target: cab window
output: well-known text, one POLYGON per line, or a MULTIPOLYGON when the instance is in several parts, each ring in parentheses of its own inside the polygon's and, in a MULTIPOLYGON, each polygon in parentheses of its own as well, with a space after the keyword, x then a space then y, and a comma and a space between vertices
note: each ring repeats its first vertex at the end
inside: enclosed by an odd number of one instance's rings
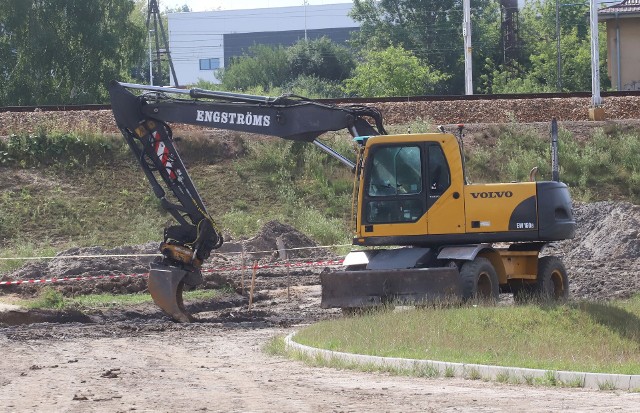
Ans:
POLYGON ((423 185, 423 158, 421 148, 417 146, 391 146, 378 149, 372 154, 372 162, 368 180, 366 186, 366 190, 368 201, 365 205, 365 218, 368 223, 414 222, 424 214, 425 208, 423 185))
POLYGON ((374 153, 372 167, 367 191, 369 196, 374 197, 385 196, 418 194, 422 192, 422 165, 420 148, 418 146, 398 147, 393 146, 379 149, 374 153))

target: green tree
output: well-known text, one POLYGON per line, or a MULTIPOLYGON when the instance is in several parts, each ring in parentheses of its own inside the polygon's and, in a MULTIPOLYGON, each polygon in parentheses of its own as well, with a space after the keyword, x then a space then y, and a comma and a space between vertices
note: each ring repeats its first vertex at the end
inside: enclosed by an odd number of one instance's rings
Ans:
POLYGON ((242 56, 231 59, 230 65, 226 67, 218 72, 218 77, 221 81, 223 88, 230 90, 234 90, 245 91, 251 88, 259 87, 266 91, 275 86, 279 86, 288 81, 291 77, 287 59, 287 50, 282 46, 273 47, 273 46, 257 44, 249 48, 248 53, 242 56))
MULTIPOLYGON (((480 80, 482 92, 491 93, 517 93, 558 91, 558 49, 557 49, 555 0, 537 0, 527 3, 521 13, 521 22, 522 58, 519 63, 509 67, 498 65, 493 61, 486 61, 484 74, 480 80)), ((588 16, 588 5, 572 3, 563 5, 560 10, 560 52, 562 68, 562 91, 583 91, 591 89, 591 67, 590 34, 588 16)), ((606 59, 601 58, 606 55, 606 42, 600 40, 600 56, 601 86, 608 87, 609 81, 606 70, 606 59)), ((605 39, 604 26, 600 26, 600 39, 605 39)))
POLYGON ((304 83, 308 83, 311 90, 321 93, 325 90, 330 95, 335 95, 336 84, 349 76, 355 64, 352 54, 348 49, 324 37, 319 39, 305 41, 301 40, 290 47, 265 45, 255 45, 250 48, 247 54, 233 59, 229 66, 218 72, 218 77, 221 81, 223 88, 230 90, 261 90, 268 93, 272 88, 280 88, 285 91, 305 90, 304 83))
POLYGON ((85 0, 3 0, 0 4, 0 66, 0 103, 8 105, 21 105, 104 102, 108 99, 106 85, 112 79, 125 78, 132 62, 137 61, 137 56, 142 50, 143 31, 129 20, 135 3, 130 0, 97 0, 89 2, 85 0))
POLYGON ((364 52, 364 61, 356 66, 353 76, 345 81, 345 91, 349 94, 371 97, 390 96, 406 96, 427 94, 432 93, 438 84, 449 77, 424 64, 411 52, 395 46, 390 46, 382 50, 369 50, 364 52))
POLYGON ((345 47, 332 42, 328 37, 323 37, 318 39, 305 41, 303 39, 287 49, 289 65, 293 76, 297 77, 301 75, 312 76, 323 79, 334 81, 341 81, 348 77, 355 66, 355 62, 351 51, 345 47))
MULTIPOLYGON (((410 51, 423 62, 430 64, 437 70, 449 76, 447 81, 440 84, 436 92, 449 93, 462 93, 464 89, 464 53, 462 32, 463 12, 461 0, 354 0, 352 17, 361 23, 361 30, 354 35, 354 42, 361 47, 381 49, 390 46, 399 46, 410 51)), ((488 0, 475 0, 472 4, 472 41, 476 66, 487 58, 497 62, 500 57, 499 45, 500 33, 500 11, 496 1, 488 0)))

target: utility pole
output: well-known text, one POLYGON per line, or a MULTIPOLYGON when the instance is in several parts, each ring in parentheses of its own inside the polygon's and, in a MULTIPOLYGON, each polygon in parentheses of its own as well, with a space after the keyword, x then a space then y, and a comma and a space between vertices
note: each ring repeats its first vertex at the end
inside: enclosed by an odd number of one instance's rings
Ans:
POLYGON ((470 7, 470 0, 463 0, 463 28, 465 65, 465 95, 473 95, 472 70, 472 55, 471 32, 470 7))
POLYGON ((556 31, 557 53, 557 91, 560 92, 562 91, 562 71, 561 48, 561 41, 560 18, 560 5, 559 0, 555 0, 556 12, 556 31))
POLYGON ((590 0, 590 18, 591 40, 591 58, 592 80, 592 104, 589 110, 589 118, 592 120, 600 121, 605 119, 605 111, 602 105, 603 102, 601 97, 600 90, 599 54, 598 12, 596 0, 590 0))
POLYGON ((599 43, 598 20, 598 12, 596 0, 590 0, 590 17, 591 39, 591 57, 592 79, 592 106, 597 107, 602 105, 602 99, 600 93, 600 82, 599 59, 599 43))
POLYGON ((306 43, 308 41, 307 34, 307 12, 308 0, 303 0, 304 10, 304 37, 306 43))
POLYGON ((503 59, 503 64, 508 65, 513 64, 513 62, 517 62, 519 53, 519 19, 518 0, 500 0, 501 18, 501 32, 503 59))
POLYGON ((154 85, 153 80, 153 61, 152 57, 151 38, 151 30, 148 30, 148 44, 149 64, 149 77, 150 85, 152 86, 154 85))
POLYGON ((162 74, 161 59, 162 55, 166 55, 169 63, 171 75, 172 75, 175 87, 179 86, 175 70, 169 49, 168 43, 158 5, 158 0, 148 0, 148 11, 146 25, 147 30, 150 34, 150 24, 152 16, 153 15, 154 34, 156 54, 157 57, 156 62, 156 69, 159 82, 162 78, 162 74), (161 48, 159 33, 162 35, 163 48, 161 48))

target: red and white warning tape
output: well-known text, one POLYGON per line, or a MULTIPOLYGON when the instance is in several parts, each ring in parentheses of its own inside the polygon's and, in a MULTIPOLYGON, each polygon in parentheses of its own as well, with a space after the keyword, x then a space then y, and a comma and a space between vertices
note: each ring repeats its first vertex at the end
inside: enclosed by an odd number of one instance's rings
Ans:
POLYGON ((237 271, 247 269, 253 269, 280 268, 300 268, 318 266, 335 266, 342 265, 343 260, 323 260, 325 261, 301 262, 288 262, 273 264, 264 264, 260 265, 231 267, 211 268, 206 268, 201 271, 205 272, 220 272, 237 271))
MULTIPOLYGON (((319 266, 337 266, 342 265, 343 260, 322 260, 324 261, 300 262, 287 262, 275 264, 267 264, 248 266, 210 268, 206 268, 201 271, 209 273, 238 271, 248 269, 285 268, 301 268, 319 266)), ((125 274, 117 275, 117 274, 93 276, 66 277, 43 279, 33 279, 10 281, 0 281, 0 286, 5 286, 25 284, 36 284, 81 281, 94 281, 108 279, 144 277, 148 277, 149 273, 139 273, 135 274, 125 274)))
POLYGON ((139 273, 137 274, 124 274, 118 275, 114 274, 108 275, 90 276, 68 277, 55 278, 45 279, 33 279, 10 281, 0 281, 0 286, 10 285, 31 284, 37 284, 48 283, 82 281, 110 279, 123 278, 144 277, 148 276, 148 273, 139 273))

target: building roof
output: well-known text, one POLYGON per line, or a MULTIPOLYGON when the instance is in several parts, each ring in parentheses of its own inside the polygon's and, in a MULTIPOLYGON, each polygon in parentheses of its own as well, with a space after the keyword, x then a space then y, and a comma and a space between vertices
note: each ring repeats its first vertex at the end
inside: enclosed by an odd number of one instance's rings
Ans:
POLYGON ((613 18, 617 16, 621 18, 628 17, 640 17, 640 0, 624 0, 617 4, 607 7, 600 9, 598 12, 600 20, 605 20, 613 18))

